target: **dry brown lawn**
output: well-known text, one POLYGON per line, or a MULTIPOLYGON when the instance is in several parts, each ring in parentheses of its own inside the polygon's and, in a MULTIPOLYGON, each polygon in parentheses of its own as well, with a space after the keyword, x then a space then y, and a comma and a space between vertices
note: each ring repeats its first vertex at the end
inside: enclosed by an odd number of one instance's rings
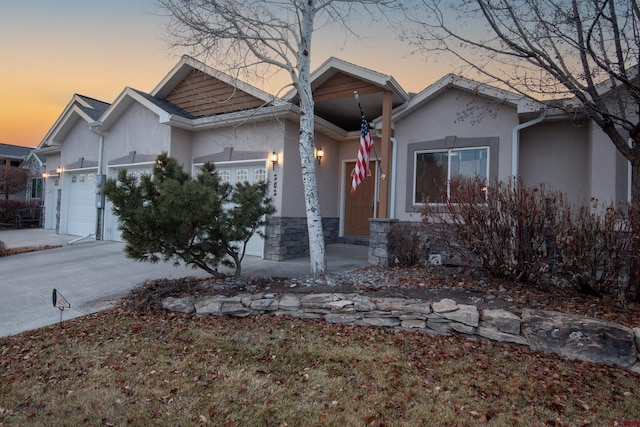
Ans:
POLYGON ((0 425, 41 426, 189 426, 193 425, 238 426, 436 426, 547 426, 604 426, 616 421, 640 421, 640 377, 623 369, 562 360, 555 356, 539 354, 522 347, 470 340, 457 336, 439 336, 391 329, 358 327, 274 316, 242 318, 203 317, 156 312, 143 314, 124 306, 42 329, 0 339, 0 425))

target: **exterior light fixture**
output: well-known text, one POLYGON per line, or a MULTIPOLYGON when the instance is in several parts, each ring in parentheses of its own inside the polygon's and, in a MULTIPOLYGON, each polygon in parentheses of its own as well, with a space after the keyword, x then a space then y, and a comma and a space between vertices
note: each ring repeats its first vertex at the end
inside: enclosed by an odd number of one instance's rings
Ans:
POLYGON ((318 160, 318 164, 321 164, 321 161, 324 156, 324 152, 322 148, 318 148, 316 152, 316 156, 318 160))
POLYGON ((48 175, 46 172, 43 172, 42 177, 44 179, 46 179, 48 175))
POLYGON ((62 174, 63 170, 64 169, 60 166, 59 165, 56 169, 56 173, 59 175, 62 174))
POLYGON ((278 155, 274 150, 270 156, 270 160, 272 163, 273 170, 275 170, 275 166, 278 162, 278 155))

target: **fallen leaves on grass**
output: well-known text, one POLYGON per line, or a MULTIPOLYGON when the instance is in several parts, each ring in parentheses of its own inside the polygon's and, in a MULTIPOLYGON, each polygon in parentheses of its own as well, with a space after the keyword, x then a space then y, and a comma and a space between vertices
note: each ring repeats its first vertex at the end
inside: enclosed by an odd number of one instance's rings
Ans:
POLYGON ((483 341, 470 341, 458 336, 436 336, 384 328, 369 328, 274 316, 242 318, 204 317, 157 312, 145 314, 122 305, 118 308, 35 331, 0 339, 0 424, 50 425, 62 422, 71 425, 136 425, 152 423, 159 425, 362 425, 497 425, 606 425, 613 419, 627 419, 640 412, 637 391, 640 385, 639 377, 622 369, 562 360, 556 357, 532 352, 526 348, 483 341))

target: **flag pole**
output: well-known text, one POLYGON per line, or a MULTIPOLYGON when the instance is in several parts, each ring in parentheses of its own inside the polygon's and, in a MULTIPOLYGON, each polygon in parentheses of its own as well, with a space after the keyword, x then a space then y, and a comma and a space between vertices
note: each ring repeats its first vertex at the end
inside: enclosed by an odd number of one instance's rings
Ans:
MULTIPOLYGON (((379 178, 383 179, 384 174, 381 168, 381 163, 376 151, 375 144, 373 146, 373 150, 376 158, 376 162, 380 173, 380 177, 379 178)), ((364 117, 364 114, 363 109, 360 103, 359 95, 356 90, 355 92, 354 90, 354 98, 357 100, 360 111, 362 116, 364 117)))
MULTIPOLYGON (((369 129, 368 123, 366 121, 366 117, 359 98, 357 91, 354 91, 354 97, 357 101, 363 123, 363 127, 366 126, 367 128, 367 132, 372 143, 371 145, 373 149, 376 160, 377 168, 379 172, 378 176, 374 178, 376 183, 375 187, 374 196, 373 206, 374 210, 373 214, 373 218, 377 218, 378 205, 380 197, 380 180, 383 180, 385 176, 382 170, 381 165, 380 159, 379 159, 373 138, 369 129)), ((368 170, 368 165, 366 165, 366 166, 368 170)), ((352 195, 354 190, 352 189, 352 195)))

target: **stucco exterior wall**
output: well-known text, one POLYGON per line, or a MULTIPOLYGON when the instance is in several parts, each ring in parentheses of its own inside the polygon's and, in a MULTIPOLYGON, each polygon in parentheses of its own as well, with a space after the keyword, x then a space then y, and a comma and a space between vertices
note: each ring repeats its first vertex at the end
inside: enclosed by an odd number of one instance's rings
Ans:
MULTIPOLYGON (((549 189, 558 190, 566 194, 570 203, 584 204, 589 202, 590 194, 589 184, 590 178, 590 159, 589 128, 585 122, 580 123, 558 122, 545 122, 522 130, 520 136, 520 160, 519 171, 524 183, 529 186, 537 185, 543 182, 549 189)), ((596 160, 598 164, 595 168, 601 168, 602 178, 606 175, 612 175, 615 165, 615 156, 608 155, 596 160)), ((611 186, 605 182, 605 186, 611 186)))
POLYGON ((413 113, 394 123, 394 136, 398 143, 396 170, 395 205, 395 218, 405 221, 415 221, 420 219, 417 209, 409 207, 412 203, 407 194, 411 194, 414 165, 409 151, 412 144, 423 143, 419 149, 464 148, 464 144, 474 139, 491 139, 493 145, 490 150, 490 178, 507 179, 511 173, 512 133, 514 127, 519 124, 516 108, 510 105, 498 103, 487 99, 476 97, 457 89, 450 89, 434 99, 413 113), (450 147, 442 146, 443 141, 451 141, 454 145, 450 147))
POLYGON ((614 201, 627 200, 628 182, 628 162, 616 148, 610 139, 592 120, 589 124, 589 133, 591 142, 590 149, 590 160, 589 170, 590 188, 591 196, 603 203, 608 203, 614 201))
MULTIPOLYGON (((285 130, 282 165, 282 208, 279 214, 284 217, 306 217, 306 210, 301 171, 301 163, 299 147, 299 123, 291 121, 286 121, 285 130)), ((340 203, 340 143, 326 136, 316 132, 314 139, 314 148, 323 148, 324 156, 320 164, 316 161, 316 175, 318 187, 321 217, 335 217, 339 215, 340 203)))
POLYGON ((248 122, 241 125, 200 131, 193 133, 192 142, 192 158, 223 152, 225 147, 231 147, 236 151, 278 152, 282 145, 282 140, 284 135, 283 126, 283 122, 274 121, 254 122, 248 122))
POLYGON ((340 184, 341 182, 341 171, 339 159, 340 153, 340 143, 326 136, 316 133, 315 138, 315 147, 323 149, 324 155, 320 164, 316 160, 316 174, 318 186, 320 208, 322 217, 335 217, 339 216, 340 200, 342 196, 340 184))
POLYGON ((77 120, 69 133, 65 137, 62 146, 63 147, 59 164, 50 163, 49 157, 47 161, 49 169, 54 170, 59 166, 66 167, 76 162, 81 158, 90 161, 98 161, 99 141, 99 137, 91 132, 87 123, 83 120, 77 120))
POLYGON ((284 217, 306 217, 303 186, 301 174, 301 164, 299 148, 299 124, 291 121, 286 121, 282 163, 283 167, 282 174, 282 207, 280 215, 284 217))
POLYGON ((170 148, 168 152, 170 157, 174 158, 183 166, 183 170, 188 173, 191 173, 191 167, 192 159, 191 155, 192 149, 192 132, 178 128, 171 128, 171 137, 170 148))
POLYGON ((159 124, 157 115, 137 103, 132 103, 107 132, 105 136, 104 147, 104 161, 106 166, 110 160, 126 156, 133 150, 138 154, 151 155, 157 155, 163 152, 169 152, 170 148, 171 127, 159 124))

